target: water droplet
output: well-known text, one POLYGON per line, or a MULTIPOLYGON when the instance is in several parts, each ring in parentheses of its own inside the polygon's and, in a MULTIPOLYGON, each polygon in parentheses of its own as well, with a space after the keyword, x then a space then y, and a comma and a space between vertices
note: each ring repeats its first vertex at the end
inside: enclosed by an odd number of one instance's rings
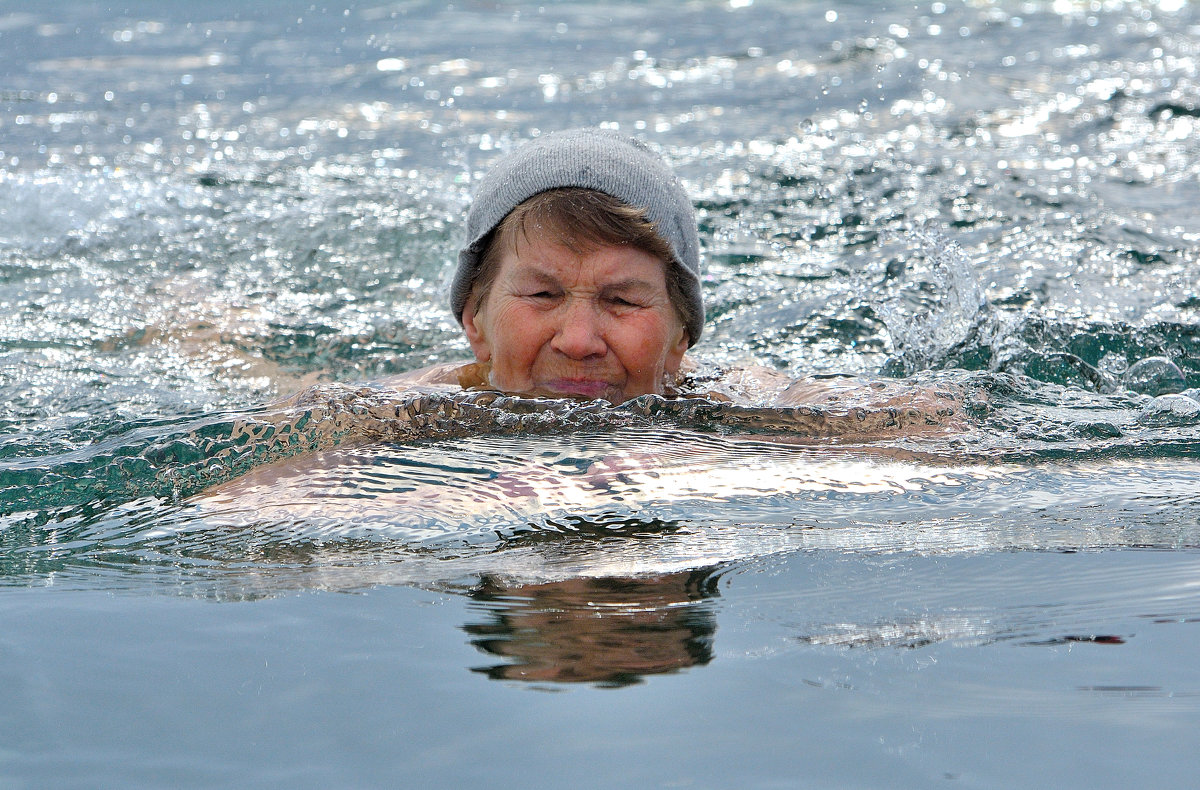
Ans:
POLYGON ((1164 394, 1153 398, 1143 406, 1140 416, 1142 419, 1149 418, 1156 418, 1160 420, 1164 418, 1181 418, 1187 420, 1200 417, 1200 403, 1188 397, 1178 394, 1164 394))
POLYGON ((1150 357, 1138 361, 1127 370, 1122 377, 1122 382, 1129 390, 1153 396, 1180 392, 1186 388, 1186 379, 1181 369, 1172 361, 1164 357, 1150 357))

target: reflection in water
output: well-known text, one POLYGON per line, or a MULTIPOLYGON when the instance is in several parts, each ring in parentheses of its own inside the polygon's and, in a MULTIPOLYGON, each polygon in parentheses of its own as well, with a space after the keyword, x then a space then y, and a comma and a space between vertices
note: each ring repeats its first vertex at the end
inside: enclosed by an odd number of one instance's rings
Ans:
POLYGON ((510 586, 490 577, 471 595, 485 620, 463 626, 474 645, 484 652, 510 660, 506 663, 475 669, 494 679, 571 683, 587 682, 616 687, 637 683, 646 675, 669 673, 711 661, 716 621, 710 600, 718 595, 717 574, 710 569, 643 578, 578 578, 542 584, 510 586))

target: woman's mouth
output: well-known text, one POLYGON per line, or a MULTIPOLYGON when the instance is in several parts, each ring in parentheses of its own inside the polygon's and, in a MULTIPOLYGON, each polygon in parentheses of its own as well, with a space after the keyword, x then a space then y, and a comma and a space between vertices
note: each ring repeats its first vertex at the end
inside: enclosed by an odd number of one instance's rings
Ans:
POLYGON ((552 392, 560 394, 595 399, 603 398, 613 393, 615 387, 607 381, 587 378, 558 378, 543 383, 542 387, 552 392))

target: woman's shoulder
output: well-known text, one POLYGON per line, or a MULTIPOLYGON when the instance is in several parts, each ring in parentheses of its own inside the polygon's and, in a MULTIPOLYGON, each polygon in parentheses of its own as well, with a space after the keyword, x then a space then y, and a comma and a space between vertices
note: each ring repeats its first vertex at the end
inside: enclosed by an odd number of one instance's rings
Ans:
POLYGON ((487 380, 485 366, 474 362, 450 362, 430 366, 390 376, 378 381, 379 385, 397 390, 438 391, 453 391, 475 388, 485 384, 487 380))
POLYGON ((795 378, 768 367, 749 365, 720 370, 691 371, 683 380, 677 394, 681 397, 698 397, 726 402, 736 406, 771 408, 814 407, 830 422, 831 430, 840 420, 857 431, 875 435, 906 435, 962 429, 965 424, 961 392, 949 385, 903 379, 869 379, 848 375, 823 375, 795 378))

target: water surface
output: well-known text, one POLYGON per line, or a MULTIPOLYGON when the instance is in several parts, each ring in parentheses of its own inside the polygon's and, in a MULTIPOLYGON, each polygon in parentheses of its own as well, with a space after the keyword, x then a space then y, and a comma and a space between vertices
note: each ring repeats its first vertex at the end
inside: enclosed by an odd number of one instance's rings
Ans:
POLYGON ((614 3, 146 3, 0 9, 0 679, 0 786, 382 785, 867 787, 1192 785, 1200 687, 1193 665, 1200 617, 1200 378, 1197 85, 1200 27, 1193 5, 1179 2, 805 3, 614 3), (695 352, 700 377, 755 364, 793 376, 850 376, 910 392, 955 392, 964 419, 954 430, 868 435, 852 426, 891 416, 832 404, 773 409, 741 391, 739 404, 646 398, 617 406, 460 394, 399 393, 379 383, 387 376, 470 353, 442 299, 471 187, 494 158, 541 131, 600 124, 645 138, 680 172, 700 214, 709 325, 695 352))

